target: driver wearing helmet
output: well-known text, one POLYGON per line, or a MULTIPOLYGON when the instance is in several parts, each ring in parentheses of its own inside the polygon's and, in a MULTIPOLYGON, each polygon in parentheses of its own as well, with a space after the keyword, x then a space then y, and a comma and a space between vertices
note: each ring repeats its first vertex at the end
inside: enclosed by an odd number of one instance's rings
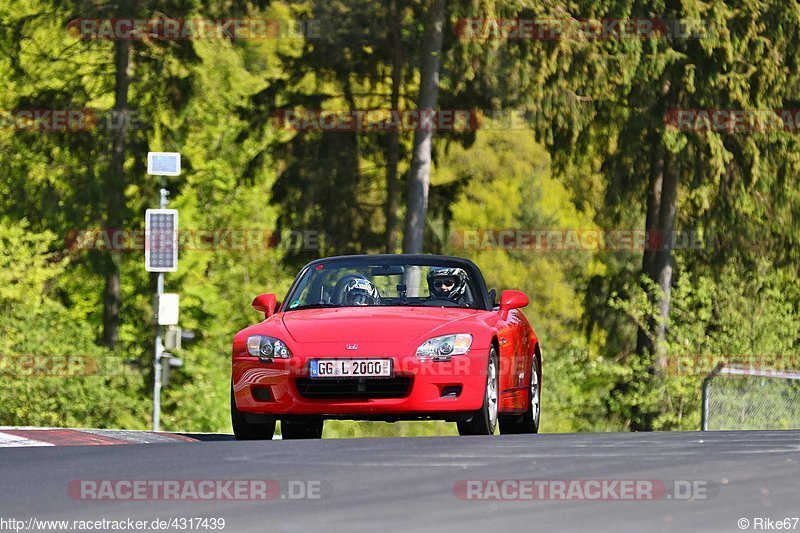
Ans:
POLYGON ((344 294, 342 301, 344 306, 363 306, 376 305, 380 297, 377 289, 367 278, 356 278, 349 281, 345 287, 344 294))
POLYGON ((427 275, 427 281, 430 294, 432 298, 444 299, 448 299, 460 305, 466 304, 467 274, 462 268, 447 268, 435 267, 430 269, 427 275))

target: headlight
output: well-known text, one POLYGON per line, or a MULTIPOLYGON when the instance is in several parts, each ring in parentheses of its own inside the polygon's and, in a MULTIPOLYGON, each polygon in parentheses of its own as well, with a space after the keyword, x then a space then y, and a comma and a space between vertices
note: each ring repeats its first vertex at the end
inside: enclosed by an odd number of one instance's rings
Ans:
POLYGON ((468 334, 454 334, 431 338, 417 348, 416 355, 425 358, 442 359, 447 360, 453 355, 461 355, 465 354, 469 351, 472 341, 472 335, 468 334))
POLYGON ((266 358, 287 358, 291 357, 291 353, 285 343, 278 339, 268 336, 254 335, 247 338, 246 345, 248 354, 255 357, 266 358))

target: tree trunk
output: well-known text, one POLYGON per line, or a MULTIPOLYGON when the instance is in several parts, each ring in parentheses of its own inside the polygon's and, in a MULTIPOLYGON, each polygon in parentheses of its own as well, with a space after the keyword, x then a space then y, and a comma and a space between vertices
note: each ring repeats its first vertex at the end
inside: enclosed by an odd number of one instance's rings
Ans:
MULTIPOLYGON (((658 134, 654 136, 647 196, 646 216, 645 227, 648 238, 648 245, 643 252, 642 272, 651 279, 655 279, 656 274, 654 269, 655 247, 659 243, 658 239, 659 217, 663 184, 664 162, 664 147, 661 138, 658 134)), ((648 320, 645 327, 638 328, 636 354, 642 355, 646 352, 653 354, 654 344, 647 329, 652 330, 654 326, 652 320, 648 320)))
MULTIPOLYGON (((415 131, 412 162, 408 182, 406 223, 403 247, 405 253, 421 253, 423 249, 424 232, 429 192, 433 127, 423 127, 415 131)), ((422 117, 426 113, 435 111, 437 106, 440 62, 445 14, 445 0, 430 0, 426 18, 426 34, 422 50, 418 110, 422 117)))
MULTIPOLYGON (((130 84, 130 60, 131 46, 129 40, 116 40, 115 45, 115 71, 116 78, 114 111, 118 115, 113 122, 118 126, 113 133, 113 143, 110 168, 105 185, 106 215, 106 229, 121 229, 125 219, 124 172, 127 138, 128 93, 130 84)), ((112 349, 119 339, 119 317, 121 304, 120 283, 120 266, 121 254, 112 250, 106 262, 103 319, 103 342, 112 349)))
MULTIPOLYGON (((661 246, 660 219, 663 191, 663 182, 665 167, 665 150, 663 142, 663 127, 657 127, 652 137, 652 150, 650 170, 646 201, 646 216, 645 227, 648 238, 648 246, 643 252, 642 273, 652 280, 658 282, 658 273, 656 269, 656 247, 661 246)), ((649 334, 644 328, 640 327, 637 334, 636 353, 640 355, 647 353, 654 354, 657 348, 649 334)), ((667 78, 661 81, 659 104, 654 109, 655 116, 663 116, 667 109, 666 102, 669 98, 671 83, 667 78)), ((657 329, 657 325, 651 320, 647 320, 646 327, 650 330, 657 329)))
MULTIPOLYGON (((389 132, 387 152, 386 184, 387 194, 385 209, 386 226, 385 231, 385 253, 394 253, 397 247, 396 236, 398 193, 399 186, 398 177, 399 151, 399 130, 395 129, 389 132)), ((392 55, 391 86, 391 109, 397 112, 399 105, 399 99, 401 87, 403 62, 403 55, 401 33, 401 27, 402 21, 401 16, 397 9, 397 0, 390 0, 388 17, 391 30, 392 55)))
MULTIPOLYGON (((678 177, 679 173, 675 156, 666 152, 663 137, 663 126, 658 126, 653 133, 650 171, 648 187, 645 225, 648 237, 648 248, 643 251, 642 273, 657 284, 660 293, 654 297, 658 310, 658 317, 648 317, 645 326, 638 329, 636 351, 639 356, 649 355, 648 372, 638 379, 644 380, 662 374, 668 363, 665 351, 666 323, 669 313, 673 266, 672 250, 664 245, 671 241, 674 234, 677 210, 678 177)), ((659 410, 647 405, 632 406, 631 429, 637 431, 649 431, 653 429, 653 422, 659 410)), ((661 118, 676 99, 674 89, 667 78, 661 80, 659 104, 654 108, 654 114, 661 118)))
POLYGON ((661 294, 658 304, 659 310, 659 319, 656 325, 656 343, 655 358, 653 362, 653 370, 655 374, 661 374, 667 365, 667 355, 665 351, 665 344, 666 324, 670 307, 671 286, 673 277, 674 259, 671 247, 674 240, 675 229, 677 214, 679 171, 675 158, 672 154, 668 154, 665 161, 664 175, 659 216, 659 236, 661 245, 653 257, 653 278, 659 286, 661 294))

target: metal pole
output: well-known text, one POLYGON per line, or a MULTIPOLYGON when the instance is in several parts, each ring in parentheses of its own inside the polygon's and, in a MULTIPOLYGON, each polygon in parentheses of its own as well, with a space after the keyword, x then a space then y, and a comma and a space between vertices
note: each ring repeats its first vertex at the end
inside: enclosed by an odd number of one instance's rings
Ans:
POLYGON ((703 379, 702 386, 702 400, 701 423, 701 431, 708 431, 708 413, 709 409, 708 392, 708 385, 711 379, 711 376, 707 376, 703 379))
POLYGON ((702 386, 702 396, 701 419, 701 431, 708 431, 709 404, 708 387, 712 379, 720 373, 725 366, 725 363, 720 363, 703 379, 702 386))
MULTIPOLYGON (((161 338, 161 329, 160 325, 156 324, 155 350, 154 377, 153 417, 153 431, 160 431, 160 397, 162 384, 161 381, 161 355, 163 351, 163 346, 161 338)), ((157 280, 157 291, 158 299, 163 294, 164 280, 164 272, 159 272, 157 280)))
MULTIPOLYGON (((161 359, 164 348, 162 343, 161 334, 161 326, 156 322, 156 330, 154 354, 154 385, 153 408, 153 431, 160 431, 160 397, 162 385, 161 379, 162 375, 161 359)), ((160 208, 165 209, 168 203, 167 196, 169 191, 165 188, 165 178, 162 177, 162 187, 160 190, 160 208)), ((158 302, 164 291, 164 273, 159 271, 157 279, 157 300, 158 302)))

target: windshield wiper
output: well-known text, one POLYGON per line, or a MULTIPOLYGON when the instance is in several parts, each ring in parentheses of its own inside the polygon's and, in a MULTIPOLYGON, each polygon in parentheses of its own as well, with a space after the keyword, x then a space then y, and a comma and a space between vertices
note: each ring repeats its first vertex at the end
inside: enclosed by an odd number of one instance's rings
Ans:
POLYGON ((307 304, 299 306, 293 307, 288 308, 287 311, 290 311, 306 309, 331 308, 336 308, 341 307, 340 305, 331 303, 314 303, 312 304, 307 304))

